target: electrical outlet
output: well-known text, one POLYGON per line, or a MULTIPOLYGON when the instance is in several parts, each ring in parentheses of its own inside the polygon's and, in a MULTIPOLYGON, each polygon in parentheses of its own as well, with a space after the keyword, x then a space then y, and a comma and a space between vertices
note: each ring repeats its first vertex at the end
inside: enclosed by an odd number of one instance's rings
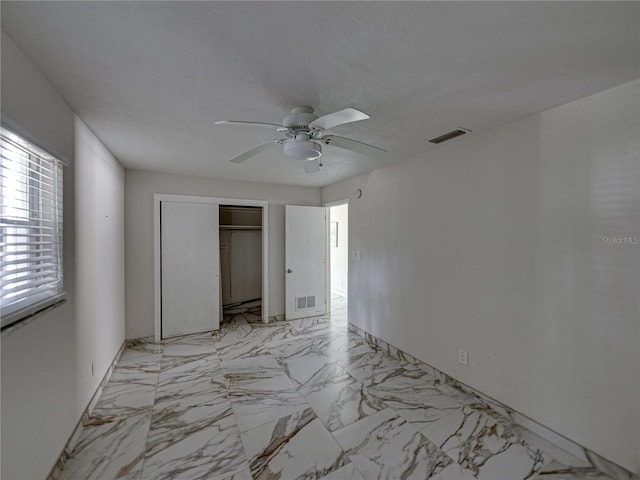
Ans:
POLYGON ((458 361, 461 364, 466 366, 467 364, 468 366, 468 352, 463 350, 459 350, 458 361))

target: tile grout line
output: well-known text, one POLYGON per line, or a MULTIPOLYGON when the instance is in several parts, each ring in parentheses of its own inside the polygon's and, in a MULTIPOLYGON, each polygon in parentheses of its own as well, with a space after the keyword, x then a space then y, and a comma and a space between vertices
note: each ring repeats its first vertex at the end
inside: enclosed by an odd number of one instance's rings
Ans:
MULTIPOLYGON (((348 461, 349 462, 343 466, 350 465, 366 480, 366 473, 359 469, 357 465, 351 461, 351 456, 345 451, 335 435, 336 432, 341 431, 346 428, 352 427, 355 424, 363 420, 368 417, 363 417, 347 425, 343 425, 338 429, 331 431, 328 426, 324 426, 333 439, 339 445, 348 461)), ((411 426, 411 422, 407 419, 384 399, 380 399, 385 408, 375 413, 378 413, 384 410, 389 410, 395 415, 401 418, 406 424, 411 426)), ((441 452, 440 453, 453 463, 458 463, 450 455, 445 452, 436 444, 432 441, 423 433, 414 427, 415 432, 423 437, 441 452)), ((353 376, 351 372, 343 365, 339 362, 335 363, 354 381, 360 383, 365 390, 369 390, 366 384, 353 376)), ((366 342, 373 351, 380 351, 379 348, 372 348, 373 346, 370 342, 366 342)), ((362 338, 363 336, 351 331, 348 327, 347 333, 354 333, 362 338)), ((390 356, 394 357, 386 352, 381 352, 390 356)))
MULTIPOLYGON (((571 450, 560 444, 557 452, 551 443, 546 446, 549 441, 542 434, 540 440, 536 439, 536 430, 526 425, 522 425, 517 417, 518 413, 510 409, 506 406, 445 374, 444 372, 436 369, 390 344, 347 322, 345 318, 340 317, 340 328, 335 330, 343 332, 350 338, 353 334, 353 345, 360 345, 370 347, 362 350, 370 350, 379 353, 374 357, 383 359, 386 355, 391 359, 380 363, 368 360, 361 365, 353 363, 356 370, 347 367, 351 364, 345 359, 336 361, 335 364, 346 376, 361 385, 366 389, 368 384, 365 380, 358 380, 361 376, 360 369, 367 370, 373 368, 372 372, 376 372, 377 367, 384 367, 392 358, 402 360, 398 366, 405 370, 413 371, 416 366, 425 373, 420 373, 418 378, 427 378, 432 377, 443 385, 448 385, 447 391, 451 390, 451 395, 459 395, 455 391, 462 393, 474 395, 474 404, 469 406, 472 410, 476 410, 480 413, 484 412, 482 405, 487 412, 491 412, 491 417, 495 412, 495 419, 506 425, 505 421, 510 423, 508 424, 517 428, 514 431, 514 444, 519 443, 529 447, 533 450, 536 450, 550 460, 555 459, 558 463, 562 463, 562 456, 558 457, 561 450, 565 452, 571 452, 571 450), (526 430, 533 434, 530 438, 527 436, 522 436, 526 430), (521 426, 525 430, 520 430, 521 426), (354 375, 358 375, 357 379, 354 375)), ((237 317, 245 320, 243 321, 249 326, 252 333, 251 350, 245 351, 244 347, 239 350, 235 353, 231 351, 231 356, 228 360, 256 358, 252 353, 256 353, 258 357, 266 354, 275 362, 273 366, 277 366, 278 376, 283 375, 292 383, 291 387, 300 395, 305 404, 306 408, 310 408, 319 422, 317 427, 322 426, 322 430, 329 434, 327 441, 330 437, 339 448, 341 453, 342 464, 339 468, 335 468, 328 472, 323 469, 323 475, 331 475, 336 471, 350 464, 349 470, 355 475, 360 475, 360 477, 367 478, 361 469, 366 466, 361 464, 359 469, 356 464, 352 462, 352 455, 359 453, 351 448, 347 442, 344 447, 337 439, 337 433, 351 426, 360 420, 348 420, 348 424, 344 425, 343 421, 339 421, 338 423, 332 422, 325 424, 325 410, 323 406, 318 404, 320 410, 316 411, 316 409, 308 400, 310 394, 302 394, 299 389, 301 380, 304 380, 306 374, 301 371, 302 375, 297 374, 300 367, 295 367, 295 363, 291 363, 288 359, 290 355, 282 356, 277 351, 282 346, 293 344, 300 340, 306 341, 307 337, 313 339, 316 333, 326 334, 324 327, 317 332, 312 330, 317 327, 316 322, 325 323, 325 316, 313 317, 314 321, 299 323, 292 322, 290 326, 284 325, 271 325, 269 329, 263 330, 266 325, 262 324, 255 324, 247 319, 247 315, 240 313, 237 317), (288 370, 289 364, 293 366, 291 371, 292 375, 289 375, 288 370), (260 331, 261 335, 256 335, 255 331, 260 331), (260 345, 264 345, 264 349, 259 348, 260 345), (334 432, 330 428, 335 428, 334 432), (347 454, 348 450, 352 454, 347 454), (281 364, 281 356, 283 360, 281 364)), ((139 462, 139 467, 132 472, 132 479, 139 480, 144 477, 144 473, 146 470, 148 475, 153 475, 151 466, 152 462, 147 457, 149 450, 150 432, 152 428, 152 420, 158 399, 159 391, 159 376, 162 372, 164 359, 164 355, 169 355, 166 366, 170 369, 173 362, 171 361, 171 353, 167 354, 164 348, 165 344, 161 342, 162 346, 158 360, 152 399, 150 409, 148 413, 149 417, 146 433, 142 431, 135 445, 142 445, 141 462, 139 459, 134 465, 139 462), (144 438, 140 438, 143 434, 144 438)), ((225 393, 226 399, 231 408, 231 414, 233 418, 233 427, 238 433, 243 458, 242 467, 235 471, 235 475, 244 475, 248 474, 251 479, 251 467, 244 436, 254 428, 258 428, 263 425, 254 426, 249 430, 240 434, 240 427, 234 406, 235 404, 230 398, 231 384, 224 380, 223 386, 225 393)), ((380 403, 374 408, 379 408, 383 407, 396 417, 410 425, 421 435, 441 451, 443 455, 441 459, 443 462, 447 458, 452 461, 453 465, 459 464, 451 454, 450 452, 444 452, 441 447, 415 426, 412 423, 404 414, 402 408, 398 411, 393 403, 389 403, 384 398, 380 398, 380 403)), ((576 478, 588 471, 589 474, 594 474, 598 471, 603 472, 613 478, 620 479, 630 480, 637 477, 618 475, 600 466, 597 459, 588 458, 584 463, 584 467, 575 466, 576 472, 573 471, 573 467, 569 467, 571 470, 570 474, 575 476, 570 478, 576 478)), ((211 340, 213 345, 213 350, 210 354, 220 368, 220 373, 224 378, 223 362, 217 347, 216 336, 211 340)), ((535 474, 531 473, 531 479, 543 478, 555 469, 552 468, 548 470, 537 470, 535 474)), ((218 370, 212 367, 202 371, 202 375, 212 378, 217 375, 218 370)), ((99 395, 96 391, 97 397, 94 403, 93 398, 87 409, 90 413, 95 407, 100 395, 104 393, 102 390, 99 395)), ((109 377, 111 376, 122 353, 120 350, 118 358, 114 360, 109 377)), ((185 351, 185 356, 196 359, 195 352, 185 351)), ((314 372, 318 367, 306 367, 307 363, 303 363, 304 369, 314 372), (315 368, 311 371, 309 368, 315 368)), ((333 323, 330 316, 327 320, 331 330, 334 330, 333 323)), ((353 348, 351 340, 346 347, 348 351, 353 348)), ((235 458, 240 462, 240 450, 238 450, 235 458)), ((71 440, 67 443, 78 448, 78 443, 72 444, 71 440)), ((372 413, 365 413, 361 420, 370 415, 372 413)), ((341 353, 346 346, 343 345, 339 347, 341 353)), ((321 375, 320 381, 324 382, 324 375, 321 375)), ((308 347, 305 346, 300 352, 304 352, 308 347)), ((257 442, 250 440, 250 446, 257 442)), ((61 467, 67 468, 71 465, 62 465, 61 467)), ((585 455, 589 455, 590 452, 585 450, 585 455)), ((137 350, 134 341, 132 347, 137 350)), ((359 356, 359 352, 355 352, 356 358, 359 356)), ((231 475, 234 473, 229 471, 226 475, 231 475)), ((215 453, 211 458, 217 458, 215 453)), ((106 389, 106 382, 102 389, 106 389)), ((229 476, 224 476, 224 478, 233 478, 229 476)), ((228 371, 233 372, 235 367, 228 371)), ((419 369, 415 368, 416 375, 419 369)), ((144 404, 148 405, 148 399, 144 404)), ((75 442, 79 441, 79 435, 75 442)), ((257 443, 260 447, 261 441, 257 443)), ((298 349, 291 349, 295 352, 298 349)), ((70 450, 71 455, 74 450, 70 450)), ((156 343, 152 341, 147 343, 156 343)), ((314 430, 316 433, 320 430, 314 430)), ((313 347, 310 352, 314 351, 313 347)), ((314 366, 316 362, 312 362, 314 366)), ((332 372, 329 376, 333 376, 332 372)), ((180 353, 179 356, 184 354, 180 353)))
POLYGON ((490 406, 497 406, 505 411, 506 415, 501 412, 497 413, 523 428, 530 431, 565 451, 588 463, 594 468, 607 475, 614 476, 616 480, 640 480, 639 476, 573 441, 493 398, 459 381, 438 369, 392 345, 348 321, 348 331, 352 332, 363 338, 367 343, 375 345, 380 351, 394 358, 401 359, 425 369, 430 374, 446 383, 467 393, 476 395, 490 406))
POLYGON ((60 476, 65 465, 68 461, 91 414, 103 392, 105 387, 112 375, 120 358, 124 352, 128 342, 125 339, 119 348, 111 363, 79 419, 55 463, 48 475, 46 480, 57 480, 60 476))
POLYGON ((156 375, 154 390, 153 401, 149 413, 149 423, 145 437, 144 443, 144 447, 141 466, 140 469, 140 478, 142 479, 144 475, 144 468, 147 456, 149 437, 151 429, 153 418, 153 413, 155 408, 157 397, 157 393, 159 380, 159 376, 161 372, 162 365, 162 361, 164 357, 164 344, 161 342, 160 344, 162 349, 158 365, 158 372, 156 375))
MULTIPOLYGON (((304 398, 309 408, 313 411, 316 418, 331 437, 342 453, 341 455, 346 460, 341 467, 327 474, 330 475, 341 469, 350 465, 364 478, 366 478, 365 474, 358 468, 356 464, 351 461, 351 457, 338 441, 334 434, 335 432, 330 429, 328 425, 326 425, 313 406, 309 403, 308 398, 309 394, 305 395, 300 392, 298 387, 296 387, 296 391, 304 398)), ((336 362, 336 365, 355 382, 362 383, 349 372, 340 362, 336 362)), ((287 377, 291 379, 287 369, 278 361, 276 357, 271 354, 279 365, 282 371, 287 377)), ((324 320, 328 322, 330 326, 333 326, 330 318, 326 319, 324 315, 311 318, 321 321, 324 320)), ((344 425, 339 429, 335 430, 337 431, 357 423, 357 421, 348 425, 344 425)), ((383 402, 388 409, 394 410, 384 402, 383 402)), ((309 338, 314 337, 310 333, 309 338)), ((290 338, 287 343, 291 342, 290 338)), ((305 338, 307 335, 303 335, 305 338)))
MULTIPOLYGON (((408 425, 413 426, 416 434, 420 435, 438 450, 440 454, 448 459, 450 463, 454 465, 459 464, 454 457, 443 449, 443 445, 436 443, 423 432, 412 424, 412 421, 405 417, 401 411, 399 411, 385 399, 380 399, 386 409, 390 410, 395 416, 400 418, 408 425)), ((415 366, 421 366, 422 362, 400 351, 400 355, 394 355, 390 353, 394 347, 381 341, 382 345, 377 344, 367 337, 364 342, 374 351, 398 360, 405 361, 415 366), (403 357, 410 357, 409 359, 403 357)), ((448 382, 444 382, 426 368, 421 368, 425 373, 433 377, 437 381, 445 384, 448 382)), ((478 399, 483 405, 491 409, 497 415, 501 418, 505 416, 494 410, 490 405, 486 403, 480 398, 478 399)), ((482 415, 485 410, 479 409, 472 404, 468 407, 477 413, 482 415)), ((527 446, 536 451, 539 455, 543 454, 542 450, 531 445, 527 446)), ((349 332, 355 334, 359 337, 364 338, 364 335, 356 334, 350 327, 349 332)), ((343 366, 341 367, 351 375, 351 373, 343 366)), ((341 429, 347 428, 351 425, 341 427, 341 429)), ((521 443, 518 437, 518 441, 513 443, 521 443)), ((553 460, 549 455, 549 461, 553 460)), ((514 424, 510 420, 509 424, 514 424)), ((365 384, 364 389, 368 388, 365 384)), ((429 366, 425 364, 423 366, 429 366)), ((332 436, 334 432, 331 432, 332 436)), ((353 466, 357 469, 357 466, 353 466)))
MULTIPOLYGON (((304 400, 306 404, 305 410, 309 409, 313 412, 314 420, 318 420, 322 426, 327 432, 333 440, 339 447, 343 455, 348 457, 340 445, 335 438, 330 430, 324 423, 321 419, 318 414, 313 407, 309 402, 306 395, 302 394, 299 390, 295 383, 291 378, 287 370, 278 360, 276 356, 272 352, 271 348, 267 347, 269 354, 268 354, 277 364, 279 368, 281 373, 287 377, 292 384, 294 391, 300 395, 304 400)), ((251 465, 250 460, 245 443, 243 436, 241 434, 241 440, 249 468, 249 471, 251 475, 251 465)), ((247 321, 251 328, 255 335, 256 327, 252 323, 247 321)), ((254 428, 259 428, 263 425, 259 425, 254 427, 246 432, 245 431, 245 435, 254 428)), ((288 339, 286 343, 290 343, 293 339, 288 339)), ((340 468, 345 466, 348 464, 343 464, 340 468)), ((344 371, 350 376, 351 376, 346 370, 344 371)), ((348 463, 351 464, 350 458, 348 463)), ((360 473, 360 470, 355 469, 360 473)), ((319 319, 322 317, 316 317, 319 319)), ((261 342, 264 343, 263 339, 261 342)), ((236 422, 237 425, 237 419, 236 422)), ((356 466, 352 464, 355 467, 356 466)))
MULTIPOLYGON (((233 402, 231 401, 230 390, 230 384, 226 380, 226 375, 223 368, 223 359, 219 357, 218 349, 216 345, 215 339, 213 341, 215 349, 215 355, 218 362, 221 375, 225 378, 225 394, 232 415, 236 430, 237 430, 245 460, 246 468, 252 478, 251 470, 251 466, 245 443, 243 439, 235 412, 233 402)), ((240 314, 253 331, 251 324, 247 319, 245 313, 233 314, 233 317, 240 314)), ((220 338, 220 330, 216 338, 220 338)), ((239 473, 243 473, 241 469, 239 473)))

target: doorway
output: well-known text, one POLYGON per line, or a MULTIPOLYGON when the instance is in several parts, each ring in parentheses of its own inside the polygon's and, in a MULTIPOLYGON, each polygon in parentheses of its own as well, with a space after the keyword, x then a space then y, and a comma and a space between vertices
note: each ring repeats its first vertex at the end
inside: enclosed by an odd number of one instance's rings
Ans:
POLYGON ((343 317, 346 321, 348 298, 348 270, 349 248, 348 243, 349 239, 348 214, 348 201, 341 201, 328 205, 329 215, 329 254, 331 305, 331 312, 332 318, 343 317))

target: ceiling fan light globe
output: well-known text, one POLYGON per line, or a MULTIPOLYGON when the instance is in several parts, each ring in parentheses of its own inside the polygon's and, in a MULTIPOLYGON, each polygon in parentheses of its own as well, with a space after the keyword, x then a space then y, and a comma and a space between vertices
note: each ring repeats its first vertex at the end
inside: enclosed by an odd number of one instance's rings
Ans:
POLYGON ((291 141, 284 144, 284 153, 288 156, 300 161, 307 160, 314 160, 320 158, 322 151, 320 144, 306 140, 301 141, 291 141))

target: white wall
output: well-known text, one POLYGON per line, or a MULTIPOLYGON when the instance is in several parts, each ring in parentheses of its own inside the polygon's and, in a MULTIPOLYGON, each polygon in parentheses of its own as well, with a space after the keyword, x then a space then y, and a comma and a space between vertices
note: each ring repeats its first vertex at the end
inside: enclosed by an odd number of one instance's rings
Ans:
POLYGON ((125 204, 126 292, 126 338, 153 336, 154 329, 153 197, 154 193, 194 195, 243 199, 265 200, 269 202, 268 218, 269 222, 269 316, 284 314, 284 204, 320 205, 320 188, 296 187, 248 182, 230 181, 210 178, 127 170, 125 178, 125 204))
POLYGON ((2 456, 1 477, 14 480, 45 478, 53 466, 108 366, 124 339, 123 294, 123 170, 34 66, 24 56, 3 32, 1 67, 2 121, 9 127, 69 162, 64 172, 64 274, 67 303, 17 329, 2 334, 1 376, 2 456), (95 374, 91 378, 91 361, 95 361, 95 374))
POLYGON ((323 203, 350 197, 351 249, 361 250, 361 260, 351 260, 349 284, 349 321, 594 451, 634 471, 640 472, 640 370, 639 245, 606 243, 603 238, 640 236, 640 166, 638 149, 640 82, 633 82, 527 118, 488 132, 452 141, 419 157, 323 188, 323 203), (458 349, 469 351, 469 366, 457 364, 458 349), (363 189, 362 199, 354 198, 356 188, 363 189))
POLYGON ((92 396, 125 338, 124 288, 124 169, 81 120, 76 117, 76 146, 75 179, 76 209, 76 338, 82 340, 77 343, 76 366, 78 373, 79 398, 86 399, 92 396), (96 373, 92 375, 91 362, 96 373))
POLYGON ((330 250, 331 290, 346 296, 348 288, 348 254, 349 250, 348 245, 348 204, 344 204, 330 207, 330 222, 338 222, 338 246, 330 246, 330 250))

